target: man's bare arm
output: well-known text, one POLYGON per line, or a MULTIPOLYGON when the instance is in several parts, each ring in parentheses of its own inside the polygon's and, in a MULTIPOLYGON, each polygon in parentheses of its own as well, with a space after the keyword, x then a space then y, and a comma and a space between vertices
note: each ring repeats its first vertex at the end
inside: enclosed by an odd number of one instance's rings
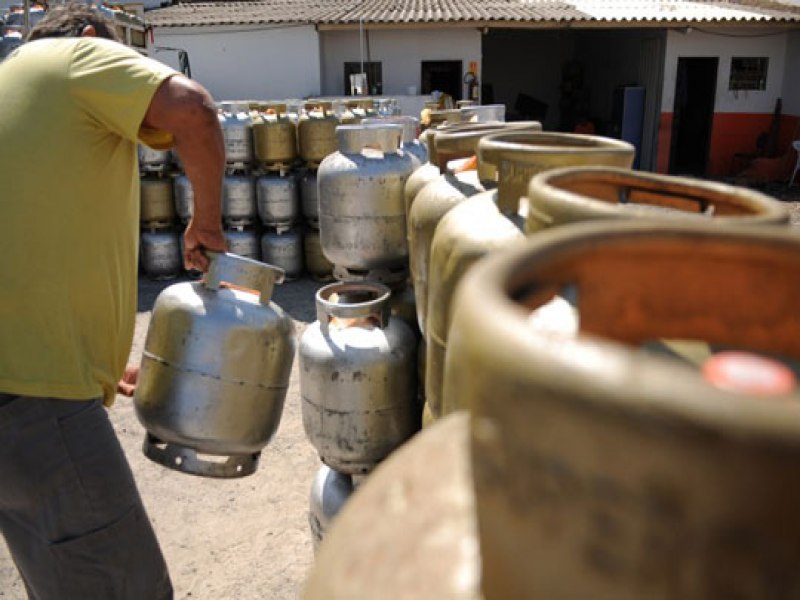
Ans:
POLYGON ((224 172, 224 143, 213 99, 201 85, 181 75, 176 75, 164 81, 154 95, 141 126, 170 132, 174 136, 175 146, 194 191, 194 213, 184 236, 184 260, 186 267, 207 270, 208 260, 202 250, 225 251, 226 245, 221 226, 221 195, 224 172))

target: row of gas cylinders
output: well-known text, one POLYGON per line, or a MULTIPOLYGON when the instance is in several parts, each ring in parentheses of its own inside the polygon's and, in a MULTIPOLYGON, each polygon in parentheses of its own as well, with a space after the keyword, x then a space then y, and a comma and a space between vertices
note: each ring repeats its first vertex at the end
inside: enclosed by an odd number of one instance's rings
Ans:
POLYGON ((425 393, 427 430, 385 461, 343 508, 321 549, 304 597, 372 597, 389 588, 399 597, 523 598, 530 597, 677 597, 794 596, 800 585, 793 566, 800 556, 794 543, 800 524, 794 512, 800 486, 791 485, 800 415, 792 372, 783 365, 748 354, 714 354, 708 344, 674 343, 670 340, 697 340, 800 359, 795 313, 800 291, 796 273, 800 241, 786 229, 789 214, 780 202, 745 188, 631 171, 633 148, 622 142, 599 137, 512 130, 509 124, 477 128, 453 128, 432 133, 432 165, 419 168, 406 182, 408 247, 419 325, 425 339, 425 393), (440 169, 459 152, 477 154, 477 172, 449 173, 440 169), (639 346, 658 340, 662 354, 643 353, 639 346), (704 366, 688 365, 699 355, 706 359, 704 366))
MULTIPOLYGON (((259 169, 286 172, 300 163, 315 169, 323 158, 337 149, 335 130, 338 125, 362 122, 378 115, 372 99, 334 103, 330 101, 307 101, 300 107, 291 107, 285 103, 267 102, 221 103, 217 111, 223 135, 226 166, 229 172, 248 172, 259 169)), ((143 148, 140 152, 140 166, 145 171, 167 171, 179 157, 168 152, 143 148)), ((415 126, 409 124, 405 136, 406 143, 414 145, 416 137, 415 126)))
MULTIPOLYGON (((222 217, 225 224, 252 224, 258 221, 267 226, 276 227, 288 227, 297 223, 302 215, 310 225, 317 227, 318 221, 317 181, 315 170, 304 170, 283 176, 275 174, 258 176, 246 175, 225 175, 223 180, 221 206, 222 217)), ((140 179, 140 193, 141 197, 140 220, 143 226, 155 223, 189 222, 193 213, 193 192, 191 183, 186 175, 159 175, 147 174, 140 179)))
MULTIPOLYGON (((333 266, 322 253, 319 231, 309 227, 279 228, 240 224, 228 226, 223 230, 229 253, 267 263, 283 270, 285 280, 293 280, 301 277, 306 272, 317 281, 331 281, 333 266)), ((173 226, 152 226, 142 229, 140 236, 140 265, 145 275, 151 279, 164 280, 175 278, 183 272, 183 235, 181 229, 173 226)))

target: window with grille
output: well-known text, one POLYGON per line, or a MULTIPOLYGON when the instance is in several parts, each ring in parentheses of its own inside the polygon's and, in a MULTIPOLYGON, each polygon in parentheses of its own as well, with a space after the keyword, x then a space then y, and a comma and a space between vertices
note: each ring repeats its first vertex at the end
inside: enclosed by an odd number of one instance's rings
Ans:
POLYGON ((729 82, 729 90, 765 90, 767 77, 769 59, 766 57, 732 57, 729 82))

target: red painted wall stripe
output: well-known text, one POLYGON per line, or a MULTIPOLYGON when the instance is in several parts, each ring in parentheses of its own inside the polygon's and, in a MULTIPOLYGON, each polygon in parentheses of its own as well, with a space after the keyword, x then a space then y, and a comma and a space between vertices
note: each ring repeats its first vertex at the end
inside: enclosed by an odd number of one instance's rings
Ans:
MULTIPOLYGON (((715 113, 712 127, 707 175, 712 177, 733 176, 746 169, 749 162, 746 158, 737 158, 735 154, 752 154, 756 152, 756 142, 759 135, 770 130, 773 114, 763 113, 715 113)), ((792 115, 781 115, 777 148, 777 156, 772 167, 772 176, 781 177, 786 176, 790 173, 797 156, 791 146, 792 139, 800 139, 800 116, 792 115)), ((657 146, 657 172, 668 173, 673 113, 661 113, 657 146)))

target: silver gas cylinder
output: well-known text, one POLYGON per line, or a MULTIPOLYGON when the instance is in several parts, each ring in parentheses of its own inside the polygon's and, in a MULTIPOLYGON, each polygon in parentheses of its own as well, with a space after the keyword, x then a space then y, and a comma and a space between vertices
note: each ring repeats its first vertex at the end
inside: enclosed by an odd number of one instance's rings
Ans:
POLYGON ((249 223, 255 221, 257 214, 254 181, 250 175, 225 175, 223 182, 222 205, 222 218, 226 223, 237 222, 244 222, 249 223))
POLYGON ((417 158, 419 164, 414 167, 415 169, 428 162, 428 153, 427 146, 418 139, 417 132, 419 125, 419 120, 411 116, 388 116, 384 117, 373 117, 367 118, 362 121, 363 124, 370 124, 391 123, 403 126, 402 143, 402 150, 417 158))
POLYGON ((276 431, 280 421, 295 349, 293 320, 270 300, 274 284, 282 281, 281 269, 227 253, 212 254, 209 270, 202 282, 180 283, 167 287, 156 299, 147 335, 134 402, 137 415, 147 432, 144 448, 147 457, 167 467, 192 474, 214 477, 241 477, 255 471, 260 453, 276 431))
POLYGON ((256 195, 257 213, 263 224, 270 226, 289 226, 297 220, 299 213, 299 199, 297 179, 293 176, 264 175, 256 179, 256 195))
POLYGON ((243 107, 236 104, 224 103, 218 115, 224 141, 226 167, 233 169, 248 169, 253 162, 253 150, 251 132, 252 120, 249 114, 243 107))
POLYGON ((172 227, 168 226, 153 226, 142 231, 140 238, 140 258, 142 270, 148 278, 156 280, 167 280, 175 278, 180 274, 183 263, 179 235, 172 227))
POLYGON ((299 193, 302 213, 305 218, 307 223, 312 227, 319 229, 319 209, 318 196, 317 175, 315 170, 307 170, 299 177, 299 193))
POLYGON ((259 236, 254 227, 249 225, 238 224, 236 225, 229 225, 224 232, 224 236, 227 243, 228 251, 234 254, 255 260, 261 260, 261 254, 259 236))
POLYGON ((159 150, 153 149, 143 144, 138 144, 138 159, 141 172, 162 172, 168 170, 171 165, 171 152, 168 150, 159 150))
POLYGON ((154 224, 171 225, 174 221, 176 216, 171 178, 152 175, 141 177, 140 184, 140 220, 143 227, 148 227, 154 224))
POLYGON ((340 283, 324 286, 316 293, 317 321, 307 327, 301 338, 299 353, 303 424, 307 436, 327 465, 341 473, 366 474, 420 428, 420 416, 416 399, 416 338, 406 323, 390 316, 390 288, 376 283, 340 283))
POLYGON ((298 279, 302 274, 304 265, 303 260, 304 252, 302 236, 297 229, 281 228, 266 228, 261 237, 261 248, 262 260, 266 263, 277 266, 283 270, 287 280, 298 279))
POLYGON ((309 498, 309 512, 308 517, 314 551, 316 553, 333 521, 336 516, 353 493, 357 484, 352 475, 340 473, 323 464, 318 471, 312 483, 309 498))
MULTIPOLYGON (((318 172, 319 215, 322 246, 326 257, 339 268, 349 271, 386 272, 399 267, 405 269, 408 258, 404 193, 405 182, 417 161, 400 150, 402 126, 389 124, 339 126, 336 131, 340 150, 324 158, 318 172)), ((379 280, 380 276, 376 275, 372 279, 379 280)))
POLYGON ((183 223, 187 223, 193 217, 194 192, 190 181, 186 175, 180 175, 174 178, 173 187, 175 209, 178 219, 183 223))

